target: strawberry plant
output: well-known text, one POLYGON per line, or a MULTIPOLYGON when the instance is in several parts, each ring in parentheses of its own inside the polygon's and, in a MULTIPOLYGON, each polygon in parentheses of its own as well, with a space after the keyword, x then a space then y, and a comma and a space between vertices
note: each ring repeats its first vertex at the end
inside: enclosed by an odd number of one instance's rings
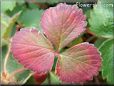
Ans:
POLYGON ((1 33, 2 44, 1 45, 2 49, 1 68, 1 83, 4 84, 38 84, 47 85, 76 84, 74 85, 81 84, 88 84, 92 83, 97 84, 114 84, 114 79, 113 50, 113 32, 114 28, 113 23, 113 0, 108 1, 104 0, 93 1, 85 1, 77 0, 78 3, 67 1, 68 2, 62 1, 56 0, 58 1, 51 1, 43 3, 43 1, 17 1, 15 0, 10 2, 8 1, 2 1, 2 5, 1 26, 2 26, 1 33), (92 2, 93 5, 87 7, 87 4, 90 4, 92 2))

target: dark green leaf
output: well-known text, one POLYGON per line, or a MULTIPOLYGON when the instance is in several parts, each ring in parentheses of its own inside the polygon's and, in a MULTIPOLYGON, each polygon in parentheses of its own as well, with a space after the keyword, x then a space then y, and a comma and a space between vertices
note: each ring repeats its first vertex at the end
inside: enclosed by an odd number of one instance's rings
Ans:
POLYGON ((33 76, 31 76, 27 81, 25 84, 29 85, 34 83, 35 85, 36 82, 33 76))
POLYGON ((104 79, 107 79, 107 82, 111 84, 114 84, 114 53, 113 55, 114 51, 113 52, 114 48, 114 40, 110 40, 112 39, 108 40, 107 40, 101 45, 100 50, 102 57, 103 60, 102 65, 102 75, 104 79))

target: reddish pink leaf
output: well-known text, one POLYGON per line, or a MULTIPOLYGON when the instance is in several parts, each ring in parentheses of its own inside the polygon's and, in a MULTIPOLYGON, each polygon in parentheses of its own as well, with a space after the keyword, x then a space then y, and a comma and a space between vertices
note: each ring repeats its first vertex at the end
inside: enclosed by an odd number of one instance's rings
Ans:
POLYGON ((101 64, 101 60, 100 55, 96 48, 91 44, 87 43, 82 43, 80 44, 79 44, 69 49, 62 53, 61 54, 59 58, 58 59, 57 65, 56 68, 56 72, 60 79, 65 82, 76 83, 82 83, 88 80, 91 80, 94 75, 97 75, 99 69, 101 64))
POLYGON ((61 3, 56 6, 57 7, 52 7, 46 10, 43 15, 41 22, 42 27, 46 35, 56 48, 56 49, 60 49, 59 50, 65 46, 70 42, 81 34, 85 29, 86 24, 85 20, 86 20, 85 16, 83 14, 82 10, 80 9, 75 5, 71 6, 73 5, 66 5, 65 3, 63 4, 61 3))
POLYGON ((50 70, 51 70, 53 63, 54 57, 53 48, 51 44, 45 37, 44 35, 39 32, 36 31, 38 30, 32 29, 21 29, 21 31, 17 32, 13 38, 12 41, 12 52, 15 58, 22 64, 27 68, 33 70, 33 71, 37 71, 37 73, 41 73, 46 72, 50 70))

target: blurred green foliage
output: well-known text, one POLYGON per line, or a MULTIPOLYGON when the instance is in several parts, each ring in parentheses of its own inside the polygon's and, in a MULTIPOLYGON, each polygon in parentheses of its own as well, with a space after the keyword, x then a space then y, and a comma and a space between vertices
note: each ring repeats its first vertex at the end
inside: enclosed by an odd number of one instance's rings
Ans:
POLYGON ((38 27, 36 28, 40 27, 40 19, 43 12, 43 10, 35 9, 29 10, 31 9, 28 9, 24 11, 23 12, 20 16, 18 21, 24 25, 22 26, 29 27, 38 27))
POLYGON ((91 12, 89 22, 90 26, 90 30, 96 34, 98 36, 108 38, 113 38, 114 25, 113 24, 114 17, 113 16, 113 4, 110 4, 102 3, 100 0, 97 5, 95 5, 93 10, 91 12))

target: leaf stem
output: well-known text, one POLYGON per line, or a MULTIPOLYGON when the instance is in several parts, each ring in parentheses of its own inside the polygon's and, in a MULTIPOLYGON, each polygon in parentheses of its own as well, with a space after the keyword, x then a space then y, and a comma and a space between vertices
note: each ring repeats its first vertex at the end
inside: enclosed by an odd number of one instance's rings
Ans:
POLYGON ((25 79, 22 83, 23 84, 35 73, 30 73, 25 79))
POLYGON ((95 78, 94 76, 96 84, 99 84, 99 81, 97 75, 95 78))
POLYGON ((48 80, 48 84, 51 84, 51 82, 50 71, 47 76, 48 80))
POLYGON ((10 55, 11 43, 9 43, 8 48, 8 50, 5 57, 4 61, 3 70, 5 74, 7 71, 6 67, 9 56, 10 55))

